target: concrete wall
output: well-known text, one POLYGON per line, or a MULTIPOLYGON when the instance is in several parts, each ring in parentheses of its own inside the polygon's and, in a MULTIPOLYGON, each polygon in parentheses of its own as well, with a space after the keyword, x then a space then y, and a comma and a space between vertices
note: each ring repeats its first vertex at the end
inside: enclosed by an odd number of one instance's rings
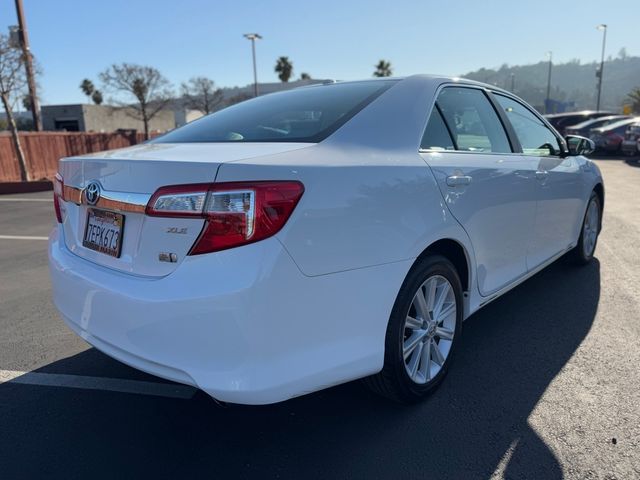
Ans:
MULTIPOLYGON (((133 109, 117 109, 110 106, 98 105, 64 105, 42 106, 43 129, 51 131, 57 130, 56 123, 77 121, 79 131, 111 132, 121 129, 132 129, 143 133, 144 129, 143 122, 133 116, 133 109)), ((163 132, 175 128, 176 124, 173 111, 163 110, 156 114, 150 123, 150 131, 158 131, 163 132)))
MULTIPOLYGON (((110 106, 94 105, 83 105, 84 121, 85 131, 110 132, 120 129, 134 129, 143 132, 144 128, 143 122, 137 118, 133 109, 116 109, 110 106)), ((150 131, 159 131, 163 132, 175 128, 175 121, 173 112, 168 110, 164 110, 157 113, 151 121, 149 127, 150 131)))

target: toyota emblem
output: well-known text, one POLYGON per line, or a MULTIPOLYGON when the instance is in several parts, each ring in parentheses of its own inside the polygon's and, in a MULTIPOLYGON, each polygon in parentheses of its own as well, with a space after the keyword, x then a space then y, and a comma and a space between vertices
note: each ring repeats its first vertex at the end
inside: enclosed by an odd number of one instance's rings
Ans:
POLYGON ((85 189, 84 194, 86 201, 89 205, 95 205, 98 201, 100 197, 100 184, 96 181, 91 181, 85 189))

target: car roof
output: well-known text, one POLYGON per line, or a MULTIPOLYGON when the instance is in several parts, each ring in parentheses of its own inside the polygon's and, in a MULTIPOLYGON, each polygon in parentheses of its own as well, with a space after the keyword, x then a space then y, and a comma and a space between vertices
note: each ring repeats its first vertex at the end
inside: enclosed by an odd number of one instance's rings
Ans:
POLYGON ((597 122, 605 122, 609 120, 617 119, 621 120, 631 118, 627 115, 611 115, 605 116, 595 118, 591 118, 569 127, 567 128, 583 128, 597 122))
POLYGON ((593 130, 595 130, 603 132, 608 130, 612 130, 620 127, 626 125, 630 125, 635 123, 640 122, 640 117, 630 117, 632 118, 627 118, 602 127, 593 130))
POLYGON ((558 118, 574 116, 583 116, 595 114, 607 114, 614 115, 614 112, 601 111, 593 110, 582 110, 584 111, 568 112, 549 114, 545 115, 546 118, 552 118, 550 119, 558 118))
POLYGON ((415 75, 400 77, 376 77, 368 79, 350 80, 332 80, 316 84, 302 86, 297 88, 315 88, 330 85, 349 83, 378 82, 391 81, 399 82, 410 79, 424 82, 425 84, 442 83, 455 83, 463 85, 470 85, 482 87, 506 94, 512 93, 497 86, 457 76, 434 74, 415 74, 415 75))

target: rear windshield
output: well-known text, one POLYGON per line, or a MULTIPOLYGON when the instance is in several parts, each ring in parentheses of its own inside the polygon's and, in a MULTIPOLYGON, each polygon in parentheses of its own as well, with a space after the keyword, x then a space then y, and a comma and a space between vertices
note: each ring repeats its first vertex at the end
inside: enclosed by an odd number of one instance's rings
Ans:
POLYGON ((221 110, 168 133, 152 141, 152 143, 226 142, 320 142, 336 130, 383 92, 396 82, 395 80, 342 83, 305 87, 267 95, 246 101, 221 110))

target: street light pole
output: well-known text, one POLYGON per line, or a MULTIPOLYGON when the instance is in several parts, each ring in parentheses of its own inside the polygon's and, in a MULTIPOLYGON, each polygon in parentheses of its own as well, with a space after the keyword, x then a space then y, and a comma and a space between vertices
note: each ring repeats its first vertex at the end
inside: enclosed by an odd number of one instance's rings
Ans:
POLYGON ((549 59, 548 66, 548 70, 547 87, 546 92, 545 109, 545 114, 550 112, 548 112, 550 100, 551 77, 552 67, 552 51, 547 51, 547 55, 549 59))
POLYGON ((15 0, 16 11, 19 25, 18 34, 20 46, 23 51, 26 74, 30 99, 30 105, 33 121, 33 126, 35 131, 42 131, 42 126, 39 105, 36 89, 35 75, 33 65, 33 57, 30 51, 28 35, 24 15, 22 0, 15 0))
POLYGON ((596 109, 598 112, 600 109, 601 96, 602 88, 603 75, 604 61, 605 49, 607 28, 607 24, 599 24, 596 28, 603 31, 602 46, 600 69, 595 73, 598 78, 597 102, 596 109))
POLYGON ((248 34, 244 34, 244 37, 250 40, 252 45, 253 70, 254 76, 254 96, 257 97, 258 95, 258 90, 257 73, 256 64, 255 41, 257 39, 262 39, 261 35, 257 33, 252 33, 248 34))
POLYGON ((511 89, 510 89, 512 93, 515 93, 515 73, 511 72, 513 73, 510 73, 511 85, 511 89))

